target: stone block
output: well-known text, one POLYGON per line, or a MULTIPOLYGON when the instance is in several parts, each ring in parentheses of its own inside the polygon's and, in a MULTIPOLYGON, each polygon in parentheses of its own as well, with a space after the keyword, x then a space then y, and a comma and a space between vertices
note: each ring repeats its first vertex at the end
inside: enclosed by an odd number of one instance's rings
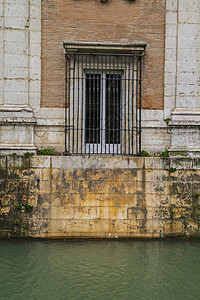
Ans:
POLYGON ((176 81, 176 74, 174 73, 169 72, 165 72, 165 84, 168 85, 175 85, 176 81))
MULTIPOLYGON (((175 73, 176 71, 176 61, 166 61, 165 64, 165 72, 170 73, 175 73)), ((167 44, 170 45, 170 44, 171 43, 167 44)))
POLYGON ((101 220, 110 220, 108 221, 117 220, 123 220, 123 219, 127 220, 127 208, 125 207, 120 207, 122 208, 116 207, 108 206, 110 207, 98 207, 97 210, 97 218, 99 218, 101 220))
POLYGON ((27 3, 23 0, 22 1, 20 0, 20 6, 19 3, 14 2, 10 3, 6 3, 5 8, 5 12, 4 10, 5 17, 14 17, 14 19, 16 15, 19 17, 28 17, 27 14, 27 3))
POLYGON ((152 157, 145 157, 145 168, 147 169, 160 170, 158 169, 164 170, 169 168, 169 158, 152 157))
POLYGON ((115 206, 116 202, 116 198, 114 195, 108 194, 103 193, 103 194, 84 193, 82 194, 81 192, 80 197, 80 206, 85 207, 90 206, 90 207, 94 206, 98 207, 105 206, 115 206))
POLYGON ((166 15, 166 24, 177 24, 177 12, 175 12, 169 11, 171 12, 167 12, 166 15))
MULTIPOLYGON (((66 206, 79 207, 82 199, 81 200, 81 195, 79 194, 72 194, 74 193, 69 194, 65 193, 66 194, 58 195, 55 194, 54 199, 53 205, 57 205, 55 204, 60 202, 58 201, 61 200, 61 206, 66 206)), ((86 206, 93 206, 91 205, 83 205, 86 206)), ((58 204, 57 206, 59 206, 58 204)))
POLYGON ((35 156, 31 158, 30 163, 30 167, 33 168, 49 168, 50 166, 50 160, 53 158, 50 156, 35 156))
POLYGON ((40 19, 41 17, 41 3, 37 5, 34 4, 30 6, 31 10, 30 8, 30 18, 33 19, 40 19))
POLYGON ((41 67, 41 60, 39 56, 30 56, 30 69, 40 69, 41 67))
POLYGON ((154 182, 146 182, 145 186, 145 190, 142 192, 147 193, 145 192, 151 193, 155 193, 162 195, 168 193, 169 189, 169 185, 168 181, 162 182, 164 181, 158 181, 154 182))
POLYGON ((40 80, 30 80, 29 83, 29 89, 31 93, 39 93, 41 89, 41 84, 40 80))
POLYGON ((166 3, 166 10, 169 11, 177 11, 177 0, 167 0, 166 3))
POLYGON ((191 48, 191 46, 188 50, 188 48, 180 48, 178 49, 178 53, 179 61, 183 61, 188 59, 189 56, 191 58, 189 59, 193 61, 196 60, 198 61, 200 56, 200 51, 199 47, 195 47, 191 48))
POLYGON ((168 179, 169 174, 167 169, 159 169, 155 171, 151 169, 148 169, 144 171, 145 173, 143 180, 145 180, 147 182, 152 182, 163 181, 167 181, 168 179))
POLYGON ((143 194, 141 192, 137 192, 134 194, 115 194, 113 200, 114 201, 108 201, 107 207, 109 203, 112 207, 112 202, 114 202, 114 205, 117 207, 126 207, 137 206, 139 201, 142 199, 142 203, 143 201, 143 194))
POLYGON ((10 65, 9 67, 5 67, 4 70, 4 77, 7 79, 16 79, 20 78, 21 79, 28 80, 28 69, 26 68, 22 68, 18 67, 12 68, 10 65))
POLYGON ((28 104, 28 96, 27 92, 16 92, 12 91, 14 92, 9 92, 5 91, 4 94, 4 104, 14 105, 12 104, 20 105, 24 105, 28 104))
POLYGON ((137 181, 141 181, 142 179, 142 170, 140 169, 136 169, 136 168, 134 169, 116 169, 112 170, 111 175, 110 181, 121 182, 126 181, 130 181, 134 182, 137 181))
POLYGON ((166 85, 164 91, 165 98, 166 97, 175 97, 175 94, 176 90, 175 85, 166 85))
POLYGON ((81 161, 83 160, 82 156, 63 156, 53 156, 52 159, 52 168, 67 169, 82 169, 83 162, 81 161))
POLYGON ((29 27, 31 31, 38 31, 38 33, 41 29, 41 24, 40 19, 30 19, 30 23, 29 27))
MULTIPOLYGON (((35 80, 40 81, 41 77, 41 70, 39 69, 30 69, 30 78, 33 82, 33 80, 35 81, 37 81, 35 80)), ((39 90, 38 89, 36 93, 40 93, 40 88, 39 90)), ((41 84, 40 82, 39 85, 41 84)), ((34 91, 33 93, 35 93, 34 91)))
POLYGON ((82 181, 78 183, 77 182, 73 182, 73 187, 74 191, 86 194, 88 193, 97 194, 107 194, 111 192, 111 189, 110 182, 98 181, 82 181))
POLYGON ((86 169, 85 172, 85 179, 89 181, 93 181, 97 180, 104 181, 108 181, 112 180, 111 175, 112 177, 112 173, 110 169, 86 169))
POLYGON ((74 186, 73 181, 56 181, 52 180, 52 193, 60 195, 72 193, 75 194, 73 193, 78 193, 79 191, 79 187, 77 182, 77 190, 74 186))
POLYGON ((196 23, 196 24, 200 23, 199 11, 198 10, 196 11, 191 12, 189 11, 181 11, 181 13, 179 13, 179 23, 187 24, 196 23))
POLYGON ((23 16, 19 17, 16 17, 16 15, 13 19, 13 15, 12 17, 6 17, 4 22, 5 22, 4 24, 5 28, 10 29, 14 29, 14 30, 18 29, 23 30, 27 24, 27 18, 23 16))
MULTIPOLYGON (((41 44, 41 31, 35 31, 31 30, 30 33, 30 39, 31 43, 36 44, 41 44)), ((39 21, 38 23, 40 23, 39 21)))
POLYGON ((185 157, 181 158, 180 157, 178 158, 170 158, 170 166, 177 169, 192 169, 193 167, 193 159, 189 157, 185 157))
POLYGON ((28 84, 27 80, 11 79, 6 79, 4 82, 4 88, 5 92, 27 92, 28 90, 28 84))
POLYGON ((172 61, 176 62, 176 53, 175 49, 171 48, 167 48, 165 52, 165 59, 166 57, 165 63, 169 62, 167 61, 172 61))
POLYGON ((188 1, 183 0, 179 0, 179 12, 197 12, 199 8, 199 2, 198 0, 188 1))
POLYGON ((166 223, 165 221, 164 230, 164 234, 167 235, 174 234, 172 235, 178 234, 179 234, 179 235, 183 233, 183 224, 179 221, 167 221, 166 223))
POLYGON ((4 32, 4 38, 5 42, 19 43, 20 40, 20 43, 26 43, 26 34, 25 32, 21 30, 17 30, 5 29, 4 32))
POLYGON ((17 55, 5 54, 4 56, 5 62, 5 66, 20 67, 27 67, 28 65, 28 59, 27 55, 17 55))
POLYGON ((30 56, 39 56, 40 58, 41 54, 41 44, 37 43, 33 43, 33 41, 31 41, 30 48, 30 56))
POLYGON ((51 185, 50 181, 46 181, 40 180, 39 185, 39 193, 41 194, 45 194, 50 195, 51 191, 53 192, 51 189, 51 185))
POLYGON ((93 220, 97 218, 97 207, 74 207, 73 210, 73 218, 76 220, 93 220))
POLYGON ((176 37, 177 31, 177 25, 175 24, 167 24, 166 31, 166 36, 169 37, 176 37))
MULTIPOLYGON (((39 107, 40 103, 40 100, 41 96, 40 92, 36 93, 29 93, 29 102, 30 106, 36 108, 34 107, 39 107)), ((33 70, 33 72, 32 75, 34 72, 33 70)))
MULTIPOLYGON (((5 54, 8 55, 12 55, 12 60, 12 63, 14 60, 16 55, 22 55, 22 56, 27 53, 28 49, 28 47, 27 43, 23 43, 19 41, 15 42, 11 41, 10 42, 6 42, 4 48, 5 46, 4 50, 5 48, 5 54)), ((24 67, 27 65, 25 64, 20 67, 24 67)), ((11 57, 7 57, 9 62, 9 58, 11 58, 11 57)), ((20 62, 22 62, 21 60, 20 62)))
POLYGON ((51 215, 52 219, 61 220, 65 220, 69 219, 69 220, 74 218, 74 208, 72 207, 68 207, 64 206, 66 207, 52 207, 51 210, 51 215))

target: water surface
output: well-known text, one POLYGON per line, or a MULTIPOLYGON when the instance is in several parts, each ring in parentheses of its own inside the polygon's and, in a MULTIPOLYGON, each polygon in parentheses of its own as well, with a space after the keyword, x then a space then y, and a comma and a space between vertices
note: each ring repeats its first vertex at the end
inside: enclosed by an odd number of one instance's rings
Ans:
POLYGON ((0 300, 35 300, 84 299, 173 299, 179 299, 183 300, 196 299, 200 299, 200 240, 167 240, 163 241, 129 240, 123 240, 55 241, 0 240, 0 300))

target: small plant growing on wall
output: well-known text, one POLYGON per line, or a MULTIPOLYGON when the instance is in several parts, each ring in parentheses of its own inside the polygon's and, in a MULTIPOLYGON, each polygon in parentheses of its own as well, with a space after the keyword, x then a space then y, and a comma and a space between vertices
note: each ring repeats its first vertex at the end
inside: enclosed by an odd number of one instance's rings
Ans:
POLYGON ((170 118, 167 118, 163 120, 167 123, 167 126, 171 120, 170 118))
POLYGON ((34 155, 34 153, 27 152, 25 153, 24 154, 25 158, 26 158, 30 157, 34 155))
POLYGON ((22 225, 22 229, 27 230, 29 228, 25 225, 22 225))
POLYGON ((19 221, 15 221, 14 220, 13 225, 17 225, 15 226, 19 225, 19 221))
POLYGON ((150 157, 151 156, 147 151, 143 150, 141 152, 141 157, 150 157))
POLYGON ((163 151, 160 155, 160 157, 169 157, 169 152, 170 151, 167 150, 163 151))
POLYGON ((173 173, 176 172, 176 168, 171 167, 171 168, 168 169, 169 173, 173 173))
POLYGON ((19 204, 15 207, 19 210, 23 209, 22 208, 22 205, 20 204, 19 204))
POLYGON ((25 203, 24 208, 26 212, 30 212, 32 208, 33 207, 27 204, 26 205, 25 203))
POLYGON ((198 198, 200 195, 200 193, 195 192, 194 195, 195 198, 198 198))
POLYGON ((42 149, 37 151, 37 155, 54 155, 54 152, 52 150, 48 149, 42 149))

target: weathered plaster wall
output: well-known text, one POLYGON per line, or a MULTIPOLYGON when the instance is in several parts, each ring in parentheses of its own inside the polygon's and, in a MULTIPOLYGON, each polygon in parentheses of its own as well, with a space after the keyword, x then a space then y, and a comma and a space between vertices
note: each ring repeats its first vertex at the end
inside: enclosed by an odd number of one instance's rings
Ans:
POLYGON ((66 157, 59 156, 45 157, 38 156, 27 158, 14 156, 6 157, 1 156, 0 181, 0 236, 67 238, 89 237, 96 238, 139 237, 182 236, 199 236, 200 222, 199 210, 200 206, 200 159, 180 158, 175 159, 163 158, 155 158, 89 157, 78 156, 66 157))

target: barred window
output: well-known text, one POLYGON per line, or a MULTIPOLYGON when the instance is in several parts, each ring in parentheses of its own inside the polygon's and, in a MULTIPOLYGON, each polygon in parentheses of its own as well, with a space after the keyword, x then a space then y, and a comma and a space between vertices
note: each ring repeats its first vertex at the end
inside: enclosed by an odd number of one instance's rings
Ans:
POLYGON ((66 83, 65 118, 65 154, 102 154, 139 155, 141 151, 141 84, 142 62, 142 53, 112 53, 112 47, 101 52, 99 47, 88 52, 88 47, 80 49, 71 51, 66 51, 66 83))

